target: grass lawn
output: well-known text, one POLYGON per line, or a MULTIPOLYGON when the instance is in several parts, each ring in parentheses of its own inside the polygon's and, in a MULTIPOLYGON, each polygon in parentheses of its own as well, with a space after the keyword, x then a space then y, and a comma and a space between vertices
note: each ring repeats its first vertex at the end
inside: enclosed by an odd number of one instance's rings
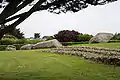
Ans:
POLYGON ((11 51, 7 52, 7 51, 0 52, 0 80, 120 80, 120 67, 117 67, 100 64, 94 63, 83 59, 79 57, 67 55, 61 55, 49 53, 44 53, 40 52, 37 50, 33 50, 31 51, 11 51))
POLYGON ((100 47, 107 48, 116 49, 120 49, 120 43, 96 43, 92 44, 81 44, 71 45, 74 46, 91 46, 100 47))

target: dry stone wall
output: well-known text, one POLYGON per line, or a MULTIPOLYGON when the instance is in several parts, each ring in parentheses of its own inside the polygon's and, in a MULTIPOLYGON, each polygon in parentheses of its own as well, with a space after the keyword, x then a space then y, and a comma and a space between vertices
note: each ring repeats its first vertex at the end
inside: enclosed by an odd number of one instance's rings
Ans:
POLYGON ((90 47, 62 47, 58 48, 54 48, 46 50, 40 50, 43 52, 49 52, 61 54, 73 55, 82 57, 89 60, 95 61, 95 62, 107 64, 120 66, 120 50, 110 49, 104 48, 90 47))

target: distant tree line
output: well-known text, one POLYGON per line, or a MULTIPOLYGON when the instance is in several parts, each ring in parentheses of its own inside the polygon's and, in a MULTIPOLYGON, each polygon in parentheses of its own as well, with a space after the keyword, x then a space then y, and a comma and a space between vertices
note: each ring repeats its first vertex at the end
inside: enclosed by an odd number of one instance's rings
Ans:
POLYGON ((120 40, 120 33, 115 33, 112 39, 110 40, 120 40))

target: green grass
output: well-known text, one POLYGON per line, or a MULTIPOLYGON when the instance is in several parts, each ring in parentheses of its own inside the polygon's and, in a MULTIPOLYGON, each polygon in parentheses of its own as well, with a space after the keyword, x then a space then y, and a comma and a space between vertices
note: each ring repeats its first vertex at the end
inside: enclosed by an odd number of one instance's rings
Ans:
POLYGON ((79 57, 67 55, 61 55, 49 53, 43 53, 38 51, 40 50, 34 50, 32 51, 11 51, 7 52, 7 51, 0 52, 0 80, 120 80, 120 67, 117 67, 100 64, 94 63, 83 59, 79 57))
POLYGON ((92 46, 97 47, 110 48, 113 49, 120 49, 120 43, 96 43, 92 44, 83 44, 71 45, 74 46, 91 46, 94 47, 92 46))

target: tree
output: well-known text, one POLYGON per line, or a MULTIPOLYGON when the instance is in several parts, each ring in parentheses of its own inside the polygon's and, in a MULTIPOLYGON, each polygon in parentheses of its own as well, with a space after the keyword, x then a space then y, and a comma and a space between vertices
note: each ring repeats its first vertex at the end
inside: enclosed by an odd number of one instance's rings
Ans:
POLYGON ((12 31, 5 34, 4 35, 2 38, 14 38, 15 40, 15 38, 19 39, 23 39, 24 37, 24 33, 20 31, 20 28, 16 29, 16 28, 12 30, 12 31))
POLYGON ((40 37, 40 33, 34 33, 34 39, 39 39, 40 37))
POLYGON ((88 7, 90 5, 95 5, 93 6, 99 5, 103 5, 107 3, 116 1, 118 0, 0 0, 0 6, 2 6, 3 2, 6 2, 7 3, 5 7, 0 7, 4 9, 3 10, 0 14, 0 40, 3 36, 3 35, 9 32, 10 32, 17 26, 21 23, 33 13, 37 11, 48 10, 50 12, 56 13, 58 14, 62 12, 66 13, 66 12, 70 11, 74 12, 78 12, 78 11, 88 7), (29 5, 30 5, 31 5, 31 7, 28 11, 17 14, 15 14, 19 12, 19 11, 29 5), (8 25, 5 23, 11 22, 9 21, 14 21, 10 24, 8 25))
POLYGON ((112 39, 110 40, 120 40, 120 33, 115 33, 112 39))
POLYGON ((10 33, 9 31, 8 34, 15 36, 17 39, 21 39, 24 38, 24 33, 20 31, 20 28, 16 29, 18 28, 13 29, 10 33))
POLYGON ((67 30, 61 30, 63 31, 59 31, 58 33, 54 35, 54 38, 61 42, 74 42, 79 41, 77 39, 79 34, 81 34, 79 32, 72 30, 73 31, 67 30))

